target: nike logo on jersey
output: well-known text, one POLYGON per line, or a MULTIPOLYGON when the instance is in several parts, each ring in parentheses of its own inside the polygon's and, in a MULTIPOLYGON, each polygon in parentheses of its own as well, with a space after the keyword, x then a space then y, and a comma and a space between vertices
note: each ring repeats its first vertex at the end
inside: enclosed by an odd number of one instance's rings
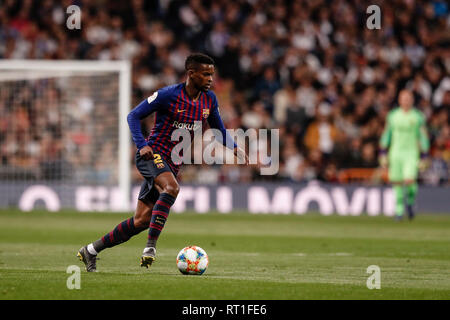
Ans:
POLYGON ((186 109, 180 110, 179 108, 177 111, 178 113, 186 111, 186 109))

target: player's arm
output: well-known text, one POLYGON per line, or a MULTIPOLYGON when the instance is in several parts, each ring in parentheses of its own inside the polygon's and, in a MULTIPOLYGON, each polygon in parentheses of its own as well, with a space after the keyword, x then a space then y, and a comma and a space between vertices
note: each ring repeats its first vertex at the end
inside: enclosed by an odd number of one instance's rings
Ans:
POLYGON ((429 139, 426 126, 425 120, 423 116, 421 116, 421 124, 419 128, 418 137, 419 135, 419 141, 421 153, 423 153, 427 154, 429 151, 430 146, 429 139))
POLYGON ((208 122, 211 128, 218 129, 221 133, 220 137, 216 137, 222 144, 228 148, 233 149, 236 157, 241 158, 245 160, 245 164, 248 164, 248 158, 244 150, 237 146, 234 140, 231 136, 227 131, 222 120, 216 103, 212 108, 210 114, 208 118, 208 122))
POLYGON ((158 110, 160 103, 158 97, 159 93, 155 92, 153 95, 144 100, 138 105, 128 114, 127 119, 128 124, 132 135, 132 138, 136 145, 141 155, 144 159, 148 160, 153 158, 153 152, 151 148, 147 145, 147 142, 141 131, 141 126, 140 121, 148 116, 152 113, 158 110))
POLYGON ((390 112, 387 117, 386 124, 379 143, 380 149, 379 160, 380 166, 384 168, 387 167, 388 161, 387 155, 387 151, 391 143, 392 135, 391 114, 390 112))
POLYGON ((420 114, 420 124, 418 132, 418 136, 420 151, 420 156, 419 169, 422 171, 426 169, 429 165, 428 154, 430 146, 429 139, 426 126, 426 122, 424 116, 420 114))

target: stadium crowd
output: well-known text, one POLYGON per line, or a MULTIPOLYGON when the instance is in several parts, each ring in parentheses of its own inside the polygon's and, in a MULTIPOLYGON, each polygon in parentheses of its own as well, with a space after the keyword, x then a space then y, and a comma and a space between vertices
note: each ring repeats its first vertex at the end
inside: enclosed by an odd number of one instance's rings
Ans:
MULTIPOLYGON (((221 114, 227 128, 280 128, 280 170, 277 176, 260 176, 257 166, 186 166, 181 173, 181 181, 210 183, 254 181, 260 179, 279 179, 300 182, 315 179, 332 182, 341 181, 340 173, 347 168, 378 168, 378 143, 388 111, 397 105, 397 95, 400 89, 408 88, 414 92, 416 106, 426 115, 431 144, 431 166, 420 177, 427 184, 448 184, 450 180, 450 17, 447 2, 439 0, 352 1, 332 0, 217 0, 203 1, 153 0, 110 1, 0 0, 0 59, 91 59, 108 60, 125 59, 132 62, 133 106, 157 89, 183 80, 185 56, 194 51, 206 52, 217 62, 214 89, 219 101, 221 114), (73 4, 81 7, 81 29, 75 30, 66 29, 66 8, 73 4), (377 3, 381 9, 381 29, 368 29, 366 7, 377 3)), ((8 106, 0 103, 0 154, 2 165, 33 166, 36 153, 28 152, 29 161, 14 161, 17 152, 25 152, 34 148, 20 148, 29 137, 8 133, 8 124, 15 123, 13 117, 21 117, 30 123, 34 111, 26 106, 19 112, 7 112, 8 106)), ((55 148, 65 148, 58 139, 63 135, 54 134, 49 138, 37 138, 38 143, 50 143, 55 148)), ((143 130, 149 130, 153 122, 150 118, 143 126, 143 130)), ((69 160, 71 166, 77 165, 74 159, 69 160)), ((52 112, 44 106, 41 112, 52 112)), ((52 121, 49 115, 41 121, 52 121)), ((43 159, 49 154, 43 151, 43 159)), ((112 157, 114 148, 110 146, 112 157)))

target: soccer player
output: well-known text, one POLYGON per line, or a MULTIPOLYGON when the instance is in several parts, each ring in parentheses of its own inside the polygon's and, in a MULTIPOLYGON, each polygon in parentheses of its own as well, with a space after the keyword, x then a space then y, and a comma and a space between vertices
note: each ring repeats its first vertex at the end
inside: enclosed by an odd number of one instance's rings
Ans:
POLYGON ((393 186, 395 197, 395 219, 398 221, 402 219, 404 212, 404 204, 406 196, 406 207, 409 219, 413 219, 414 215, 414 205, 418 189, 417 181, 418 171, 426 165, 426 158, 429 148, 429 143, 424 115, 418 110, 413 108, 414 98, 412 92, 407 90, 402 90, 399 94, 399 107, 392 110, 388 114, 385 128, 380 141, 381 153, 379 159, 380 165, 384 168, 389 167, 388 171, 389 179, 393 186))
POLYGON ((226 146, 233 149, 236 156, 248 164, 248 158, 244 151, 235 144, 233 139, 226 130, 219 114, 218 103, 215 94, 209 90, 212 84, 215 68, 213 59, 206 55, 199 53, 189 55, 184 63, 187 74, 186 82, 162 88, 143 101, 130 112, 127 119, 133 140, 137 146, 136 161, 137 168, 145 180, 141 187, 136 210, 134 216, 118 224, 113 230, 97 240, 81 248, 77 255, 85 263, 87 272, 96 271, 96 256, 104 249, 113 247, 128 240, 149 227, 147 243, 141 257, 141 266, 148 268, 156 258, 156 243, 168 217, 170 209, 174 203, 179 192, 179 185, 176 178, 181 165, 172 160, 171 155, 172 150, 178 141, 171 141, 171 133, 179 127, 189 131, 192 139, 194 131, 199 129, 194 122, 199 121, 203 124, 207 121, 210 127, 222 131, 221 142, 226 146), (156 113, 154 126, 149 137, 145 139, 140 129, 140 121, 153 113, 156 113))

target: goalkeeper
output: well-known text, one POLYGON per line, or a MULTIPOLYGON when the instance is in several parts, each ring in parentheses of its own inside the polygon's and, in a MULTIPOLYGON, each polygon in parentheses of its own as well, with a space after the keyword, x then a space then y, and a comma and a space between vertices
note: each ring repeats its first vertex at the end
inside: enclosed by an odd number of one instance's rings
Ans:
POLYGON ((414 98, 412 92, 408 90, 402 90, 399 94, 399 107, 392 110, 388 114, 385 128, 380 141, 380 145, 381 151, 379 159, 380 165, 384 168, 388 167, 389 181, 393 184, 393 188, 395 196, 395 219, 400 221, 403 217, 406 199, 406 208, 409 220, 414 218, 414 205, 418 189, 417 179, 419 169, 422 170, 427 166, 427 155, 429 148, 429 143, 424 115, 418 110, 413 107, 414 98))

